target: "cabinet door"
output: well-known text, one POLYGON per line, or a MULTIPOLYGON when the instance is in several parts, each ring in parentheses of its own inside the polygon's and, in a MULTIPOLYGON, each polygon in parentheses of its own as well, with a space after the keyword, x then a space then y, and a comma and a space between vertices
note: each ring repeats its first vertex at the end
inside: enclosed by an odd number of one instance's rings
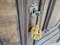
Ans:
POLYGON ((60 2, 59 4, 60 0, 56 0, 56 2, 52 15, 50 19, 50 21, 48 25, 49 27, 50 25, 50 27, 55 25, 60 19, 60 4, 59 6, 60 2))
POLYGON ((16 7, 16 1, 14 0, 0 0, 0 44, 3 45, 20 45, 20 40, 18 28, 18 21, 16 7))

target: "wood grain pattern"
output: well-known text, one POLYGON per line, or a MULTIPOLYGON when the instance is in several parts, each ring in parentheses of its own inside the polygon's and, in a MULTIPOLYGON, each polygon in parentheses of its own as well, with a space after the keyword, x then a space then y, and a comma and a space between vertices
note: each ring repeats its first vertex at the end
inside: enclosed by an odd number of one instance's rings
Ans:
POLYGON ((20 45, 19 42, 20 44, 19 39, 17 26, 17 20, 16 9, 15 0, 0 0, 0 38, 3 42, 4 45, 20 45))

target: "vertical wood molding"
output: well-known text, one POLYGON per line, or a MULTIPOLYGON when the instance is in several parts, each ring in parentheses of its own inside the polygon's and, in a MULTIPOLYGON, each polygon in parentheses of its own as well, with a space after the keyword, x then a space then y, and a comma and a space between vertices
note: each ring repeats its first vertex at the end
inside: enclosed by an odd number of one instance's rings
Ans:
POLYGON ((30 0, 18 0, 18 6, 19 10, 20 22, 21 31, 22 41, 22 45, 29 45, 27 44, 28 40, 28 38, 27 40, 28 36, 29 24, 29 12, 30 4, 30 0))
POLYGON ((29 16, 30 4, 30 0, 18 0, 18 6, 19 10, 20 22, 21 32, 22 36, 21 34, 22 38, 22 45, 29 45, 30 41, 29 40, 28 34, 29 34, 28 30, 29 32, 29 16))
POLYGON ((29 29, 29 16, 30 4, 30 0, 26 0, 26 10, 27 22, 27 45, 29 45, 29 39, 28 35, 29 29))
POLYGON ((18 6, 20 19, 20 26, 21 30, 20 28, 21 32, 22 41, 22 45, 25 45, 25 41, 24 32, 24 18, 22 13, 24 12, 22 12, 23 6, 22 2, 23 4, 22 0, 18 0, 18 6))

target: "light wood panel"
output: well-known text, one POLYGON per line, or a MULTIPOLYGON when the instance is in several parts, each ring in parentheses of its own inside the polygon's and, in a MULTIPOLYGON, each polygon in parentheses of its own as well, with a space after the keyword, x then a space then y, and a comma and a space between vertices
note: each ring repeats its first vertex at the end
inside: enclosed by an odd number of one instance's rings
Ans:
POLYGON ((52 15, 48 26, 54 26, 60 19, 60 0, 56 0, 56 2, 52 15))
POLYGON ((17 18, 16 7, 15 3, 16 5, 15 0, 0 0, 0 38, 2 41, 4 45, 20 45, 18 33, 17 22, 17 18))

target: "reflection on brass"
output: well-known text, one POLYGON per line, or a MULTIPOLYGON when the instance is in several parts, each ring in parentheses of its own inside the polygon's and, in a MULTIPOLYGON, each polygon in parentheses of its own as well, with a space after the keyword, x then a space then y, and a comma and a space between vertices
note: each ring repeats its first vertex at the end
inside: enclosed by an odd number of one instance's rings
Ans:
POLYGON ((0 38, 2 41, 4 45, 20 45, 19 42, 20 44, 19 39, 17 26, 17 21, 16 8, 15 0, 0 0, 0 38))

